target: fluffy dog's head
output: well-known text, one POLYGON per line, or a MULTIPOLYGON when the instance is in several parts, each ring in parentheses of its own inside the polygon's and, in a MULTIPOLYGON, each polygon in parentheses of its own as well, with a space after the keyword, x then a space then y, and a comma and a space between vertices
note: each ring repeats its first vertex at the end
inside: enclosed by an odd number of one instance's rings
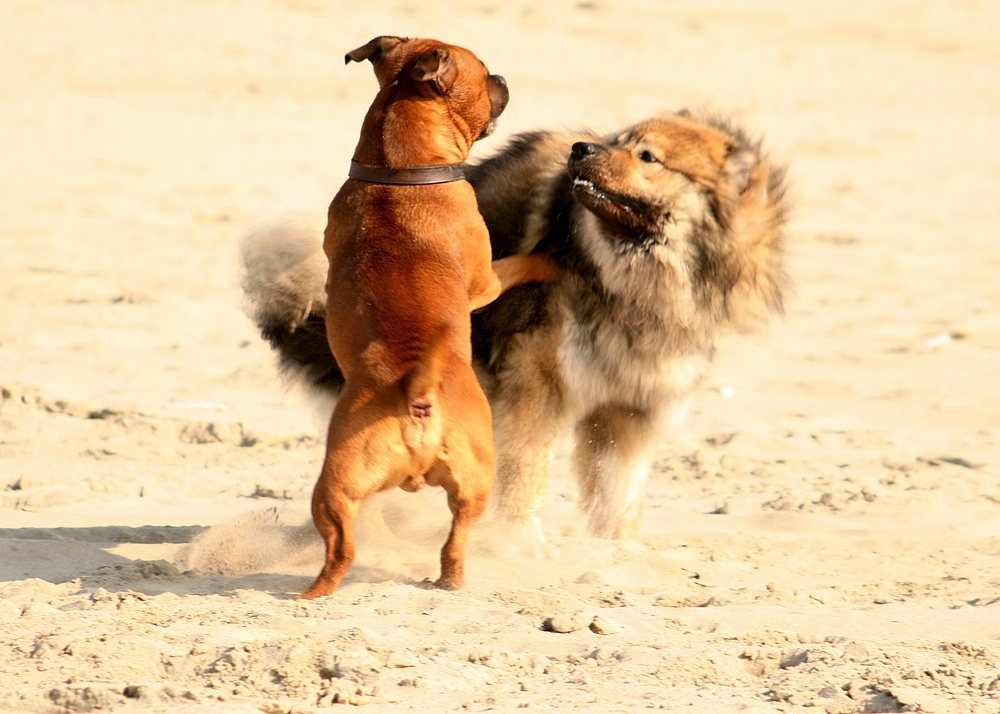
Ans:
POLYGON ((575 142, 568 165, 575 200, 586 209, 581 233, 590 236, 588 250, 609 289, 634 292, 638 283, 654 289, 668 285, 678 309, 681 291, 691 296, 694 307, 711 309, 715 318, 727 318, 745 329, 769 312, 780 310, 783 285, 781 230, 785 214, 782 183, 783 171, 774 169, 760 151, 760 146, 723 122, 694 120, 686 112, 649 120, 605 141, 575 142))
POLYGON ((412 39, 389 36, 380 36, 345 55, 345 62, 371 60, 381 89, 393 88, 398 92, 447 105, 449 116, 460 118, 472 140, 488 136, 495 128, 499 116, 506 106, 509 96, 505 80, 501 76, 490 74, 484 64, 470 50, 431 39, 412 39))

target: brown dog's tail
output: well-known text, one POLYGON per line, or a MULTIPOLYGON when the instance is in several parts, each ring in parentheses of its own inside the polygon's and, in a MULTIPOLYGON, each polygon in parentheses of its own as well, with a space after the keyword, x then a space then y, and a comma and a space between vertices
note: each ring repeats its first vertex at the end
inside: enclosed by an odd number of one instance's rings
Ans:
POLYGON ((403 388, 410 415, 418 419, 428 419, 435 416, 437 397, 447 359, 451 352, 451 339, 454 329, 452 323, 446 323, 439 327, 416 365, 403 380, 403 388))
POLYGON ((433 459, 438 458, 442 441, 443 425, 439 405, 439 392, 448 359, 452 353, 451 340, 455 325, 446 322, 436 332, 423 352, 418 362, 402 381, 402 389, 409 417, 403 420, 402 433, 404 443, 412 455, 429 464, 433 459))
POLYGON ((244 310, 278 354, 281 372, 286 379, 329 396, 337 396, 344 382, 343 376, 329 348, 325 323, 327 260, 322 250, 322 239, 318 232, 293 222, 264 226, 245 238, 242 247, 244 310))

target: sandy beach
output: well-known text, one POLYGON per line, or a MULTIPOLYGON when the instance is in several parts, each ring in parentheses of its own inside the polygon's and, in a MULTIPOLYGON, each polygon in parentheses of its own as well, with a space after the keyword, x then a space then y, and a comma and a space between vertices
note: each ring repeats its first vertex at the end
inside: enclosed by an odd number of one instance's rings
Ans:
POLYGON ((651 709, 700 714, 901 712, 1000 714, 1000 5, 982 0, 863 3, 606 0, 540 3, 301 0, 7 0, 0 10, 0 712, 308 712, 351 704, 369 711, 634 712, 651 709), (467 589, 449 593, 430 586, 450 518, 442 491, 381 494, 361 512, 358 558, 336 595, 308 603, 293 600, 318 571, 323 551, 307 515, 330 409, 281 384, 272 354, 241 310, 239 244, 250 231, 290 219, 321 232, 329 202, 341 184, 376 82, 368 65, 344 65, 343 54, 379 34, 435 37, 471 48, 510 85, 511 101, 495 135, 477 145, 474 156, 487 156, 518 131, 566 127, 611 131, 680 107, 729 115, 763 138, 773 158, 786 164, 794 209, 788 228, 789 270, 797 288, 785 317, 760 336, 726 338, 686 422, 665 436, 651 473, 640 537, 634 543, 587 538, 566 454, 557 455, 544 518, 552 552, 540 560, 510 549, 502 530, 487 522, 474 533, 467 589), (547 631, 553 617, 573 631, 547 631))

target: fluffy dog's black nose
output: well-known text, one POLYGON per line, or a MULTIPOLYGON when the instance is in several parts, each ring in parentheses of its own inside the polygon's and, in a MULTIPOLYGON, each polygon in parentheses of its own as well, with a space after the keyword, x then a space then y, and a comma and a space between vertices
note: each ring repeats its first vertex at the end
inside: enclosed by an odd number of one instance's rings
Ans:
POLYGON ((586 142, 577 142, 572 145, 571 158, 574 160, 580 160, 585 157, 597 153, 599 147, 595 144, 586 142))

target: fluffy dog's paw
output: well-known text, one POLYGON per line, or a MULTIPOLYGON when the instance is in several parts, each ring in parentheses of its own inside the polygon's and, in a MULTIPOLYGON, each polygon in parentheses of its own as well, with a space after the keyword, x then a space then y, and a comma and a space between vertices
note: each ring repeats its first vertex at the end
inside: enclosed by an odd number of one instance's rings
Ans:
POLYGON ((511 543, 515 552, 521 556, 539 560, 557 558, 561 555, 559 549, 548 541, 543 530, 540 517, 533 516, 525 520, 512 524, 512 534, 511 543))

